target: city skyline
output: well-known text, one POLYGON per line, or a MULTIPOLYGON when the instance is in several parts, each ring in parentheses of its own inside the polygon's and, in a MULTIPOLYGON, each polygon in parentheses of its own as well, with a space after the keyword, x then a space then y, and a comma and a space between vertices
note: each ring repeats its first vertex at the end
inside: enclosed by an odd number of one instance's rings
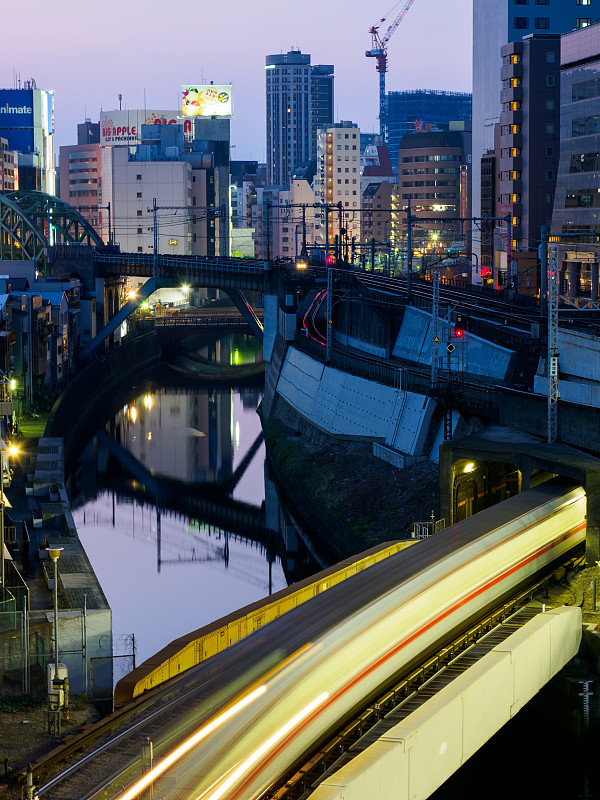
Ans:
MULTIPOLYGON (((13 89, 16 80, 35 79, 39 88, 55 90, 56 147, 76 143, 76 125, 87 117, 98 122, 100 110, 112 110, 119 107, 118 93, 123 95, 123 108, 179 108, 181 84, 197 82, 233 83, 232 158, 265 160, 265 99, 264 58, 269 53, 287 52, 291 46, 311 55, 313 63, 332 63, 335 68, 335 120, 350 119, 366 131, 378 131, 378 81, 374 61, 363 54, 370 46, 369 28, 390 9, 385 5, 371 7, 358 0, 331 0, 326 6, 310 0, 298 7, 286 7, 274 0, 262 0, 259 18, 255 7, 235 0, 228 9, 228 31, 203 25, 200 18, 196 37, 186 21, 189 10, 181 0, 173 0, 169 7, 172 26, 166 25, 158 4, 146 3, 143 18, 136 9, 108 0, 100 16, 67 0, 61 13, 50 19, 40 0, 32 0, 31 13, 46 19, 46 34, 34 48, 25 48, 15 36, 4 43, 0 86, 13 89), (59 44, 69 53, 69 59, 60 56, 59 44), (89 59, 96 44, 99 55, 89 59), (184 29, 186 41, 182 43, 180 31, 184 29)), ((441 0, 417 0, 389 44, 388 91, 419 88, 471 91, 472 0, 458 0, 453 5, 441 0)), ((380 26, 385 31, 400 7, 399 3, 380 26)))

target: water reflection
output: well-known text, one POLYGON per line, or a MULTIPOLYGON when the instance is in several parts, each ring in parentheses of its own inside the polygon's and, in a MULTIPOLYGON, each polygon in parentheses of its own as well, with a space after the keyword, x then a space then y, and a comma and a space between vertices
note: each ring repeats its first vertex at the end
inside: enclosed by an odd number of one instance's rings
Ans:
POLYGON ((135 632, 139 662, 166 645, 169 641, 287 585, 281 561, 275 554, 282 544, 276 533, 266 531, 264 505, 264 447, 256 409, 261 393, 255 388, 236 389, 215 387, 205 389, 145 388, 120 411, 83 451, 74 479, 74 517, 82 541, 113 610, 113 627, 116 634, 135 632))

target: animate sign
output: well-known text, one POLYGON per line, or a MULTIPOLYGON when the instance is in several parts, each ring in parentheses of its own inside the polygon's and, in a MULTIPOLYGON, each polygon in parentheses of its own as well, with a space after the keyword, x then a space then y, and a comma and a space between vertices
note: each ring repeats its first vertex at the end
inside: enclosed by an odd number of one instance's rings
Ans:
POLYGON ((29 115, 33 114, 33 109, 28 106, 11 106, 7 103, 0 107, 0 114, 20 115, 25 114, 29 115))
MULTIPOLYGON (((102 145, 133 145, 141 143, 141 126, 154 124, 171 125, 176 124, 181 121, 177 116, 177 112, 168 110, 145 110, 118 110, 107 112, 102 112, 100 116, 100 141, 102 145)), ((184 132, 192 127, 188 120, 184 125, 184 132)))

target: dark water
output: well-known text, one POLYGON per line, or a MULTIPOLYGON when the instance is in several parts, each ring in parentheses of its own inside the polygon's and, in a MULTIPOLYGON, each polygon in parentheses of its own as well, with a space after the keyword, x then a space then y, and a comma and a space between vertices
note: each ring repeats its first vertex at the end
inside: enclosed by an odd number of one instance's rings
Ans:
MULTIPOLYGON (((268 558, 263 546, 179 513, 162 508, 159 518, 155 505, 138 496, 144 480, 135 470, 146 470, 154 476, 207 485, 230 477, 254 445, 257 450, 230 496, 259 509, 265 500, 264 444, 255 445, 262 428, 256 410, 261 394, 260 388, 186 387, 145 391, 129 401, 83 453, 78 466, 81 494, 88 499, 74 500, 74 517, 80 537, 112 609, 115 651, 130 649, 123 639, 134 632, 138 664, 174 639, 288 585, 279 559, 268 558)), ((241 359, 239 347, 231 347, 231 358, 241 359)), ((117 662, 114 669, 117 677, 120 671, 117 662)))

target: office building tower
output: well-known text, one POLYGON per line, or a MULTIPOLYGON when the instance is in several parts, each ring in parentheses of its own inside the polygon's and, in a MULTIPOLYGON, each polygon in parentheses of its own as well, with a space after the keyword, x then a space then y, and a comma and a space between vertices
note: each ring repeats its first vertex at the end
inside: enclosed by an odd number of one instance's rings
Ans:
POLYGON ((8 141, 8 148, 19 152, 19 189, 43 191, 54 195, 56 174, 54 155, 54 92, 38 89, 34 80, 25 81, 23 89, 0 89, 0 136, 8 141))
POLYGON ((90 119, 86 118, 84 123, 79 123, 77 126, 77 142, 79 145, 84 144, 95 144, 100 143, 100 123, 92 123, 90 119))
POLYGON ((77 209, 99 233, 104 232, 106 242, 108 242, 108 208, 102 209, 101 193, 102 157, 103 150, 99 143, 91 143, 60 147, 59 156, 60 198, 77 209), (106 216, 106 221, 102 219, 103 210, 106 216))
MULTIPOLYGON (((541 227, 550 226, 559 155, 560 99, 560 34, 530 34, 521 40, 504 45, 501 49, 502 61, 502 79, 499 148, 496 154, 497 192, 499 205, 499 216, 511 215, 511 244, 512 260, 518 262, 526 258, 523 254, 533 251, 536 258, 541 238, 541 227)), ((494 269, 494 282, 497 287, 506 284, 506 267, 505 254, 498 252, 494 269)), ((517 272, 512 265, 512 275, 517 272)))
POLYGON ((406 240, 406 210, 411 200, 411 212, 418 218, 413 228, 413 250, 431 264, 437 257, 441 259, 453 242, 462 240, 466 228, 458 220, 469 216, 469 158, 471 146, 471 134, 463 122, 450 123, 451 130, 444 132, 428 132, 408 134, 403 137, 400 148, 400 173, 398 181, 399 228, 397 233, 400 240, 406 240))
POLYGON ((266 119, 267 181, 270 186, 282 186, 288 184, 295 167, 314 158, 317 130, 330 124, 333 119, 333 67, 329 65, 319 65, 311 66, 309 54, 304 54, 299 50, 292 50, 286 54, 266 56, 266 119))
POLYGON ((354 237, 357 241, 360 236, 361 189, 360 182, 360 131, 357 125, 350 121, 342 121, 319 131, 317 138, 317 170, 314 180, 314 201, 332 208, 327 216, 325 209, 320 209, 315 220, 315 243, 333 245, 337 235, 345 246, 354 237), (336 207, 340 202, 342 211, 340 216, 336 207))
POLYGON ((318 129, 325 128, 334 122, 334 65, 314 65, 311 69, 311 158, 316 158, 317 134, 318 129))
POLYGON ((401 139, 405 134, 442 130, 448 130, 449 121, 458 121, 471 122, 471 93, 435 90, 417 90, 389 91, 386 96, 387 108, 388 144, 394 173, 398 175, 398 152, 401 139))
MULTIPOLYGON (((473 5, 473 147, 472 208, 474 216, 481 216, 481 157, 494 149, 494 126, 500 121, 501 103, 500 99, 502 62, 501 47, 510 42, 519 41, 529 33, 560 33, 589 25, 598 14, 600 0, 549 0, 543 3, 538 1, 529 3, 524 0, 478 0, 473 5)), ((473 250, 479 254, 478 236, 474 229, 473 250)), ((473 275, 474 282, 480 282, 479 275, 473 275)))

